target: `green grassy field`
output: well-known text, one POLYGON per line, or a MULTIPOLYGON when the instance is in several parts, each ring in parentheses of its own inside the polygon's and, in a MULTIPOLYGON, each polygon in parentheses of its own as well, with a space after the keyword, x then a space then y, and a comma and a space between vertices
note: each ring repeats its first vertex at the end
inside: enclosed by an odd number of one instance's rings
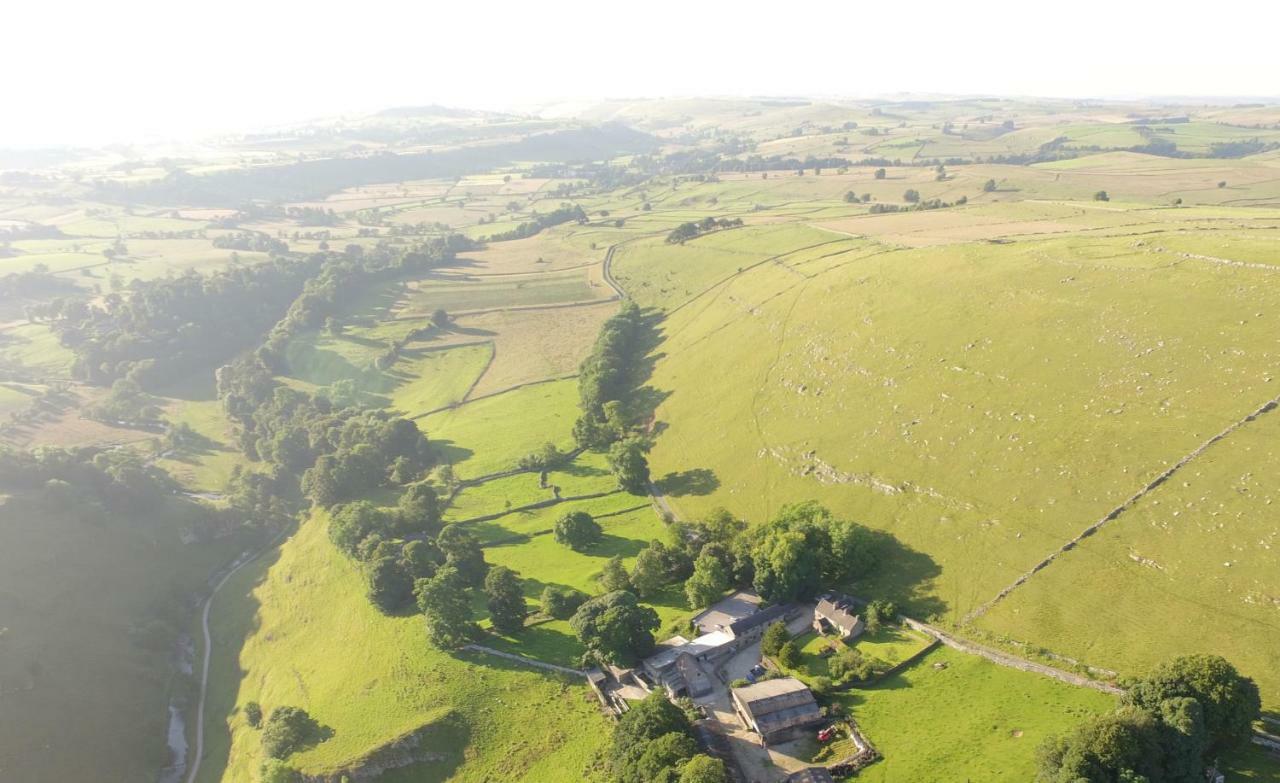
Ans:
POLYGON ((806 247, 841 240, 840 235, 800 225, 787 224, 744 228, 717 232, 680 244, 667 244, 663 238, 646 239, 623 247, 615 255, 613 272, 630 297, 645 307, 673 308, 690 300, 712 285, 743 269, 773 256, 796 251, 806 247))
POLYGON ((5 416, 28 408, 34 401, 40 392, 39 388, 17 384, 7 383, 9 384, 0 384, 0 416, 5 416))
MULTIPOLYGON (((509 567, 521 575, 527 597, 535 608, 542 589, 549 585, 571 587, 592 596, 602 591, 596 580, 606 560, 619 555, 629 569, 640 550, 653 539, 666 539, 663 523, 653 510, 639 498, 621 494, 607 499, 564 504, 533 512, 505 517, 477 532, 493 542, 486 545, 485 556, 490 563, 509 567), (592 513, 605 531, 600 543, 582 552, 576 552, 555 541, 551 532, 555 521, 561 515, 578 509, 592 513)), ((575 666, 583 651, 566 621, 540 621, 515 637, 492 637, 494 646, 541 659, 575 666)), ((647 603, 655 609, 664 628, 692 614, 677 585, 647 603)))
POLYGON ((364 404, 386 406, 404 415, 415 416, 459 402, 484 370, 492 354, 492 346, 482 342, 437 348, 430 343, 412 343, 400 352, 395 362, 387 369, 379 369, 374 362, 389 349, 391 343, 362 336, 311 333, 289 343, 288 352, 289 377, 312 387, 328 386, 340 381, 352 380, 364 404))
MULTIPOLYGON (((926 648, 930 642, 928 638, 912 630, 891 626, 879 628, 875 633, 865 633, 857 638, 852 646, 875 666, 877 672, 885 671, 902 662, 926 648)), ((794 673, 805 679, 831 676, 828 664, 829 658, 822 654, 824 650, 831 649, 839 650, 846 643, 810 631, 794 640, 800 648, 801 665, 794 673)))
POLYGON ((558 272, 496 277, 470 277, 461 275, 426 279, 414 283, 397 307, 396 314, 401 317, 429 316, 437 307, 452 312, 518 306, 544 305, 582 301, 608 296, 608 291, 591 286, 586 270, 567 270, 558 272))
POLYGON ((515 475, 499 478, 480 484, 463 488, 453 499, 445 514, 448 521, 461 521, 494 514, 553 498, 550 488, 540 488, 538 473, 520 473, 515 475))
POLYGON ((167 419, 174 424, 185 423, 206 440, 202 444, 170 455, 157 461, 157 465, 176 479, 189 491, 211 493, 221 492, 225 490, 236 465, 246 466, 250 464, 236 445, 220 402, 216 400, 187 401, 179 400, 171 407, 167 419))
POLYGON ((55 378, 68 378, 74 357, 71 351, 61 346, 56 335, 46 324, 18 324, 0 333, 0 362, 20 369, 55 378))
POLYGON ((550 441, 566 451, 573 447, 572 426, 578 415, 578 393, 576 380, 570 379, 533 385, 473 402, 431 415, 419 423, 439 449, 443 447, 457 474, 464 479, 512 468, 520 457, 550 441))
POLYGON ((1036 749, 1047 737, 1065 732, 1086 717, 1112 709, 1116 698, 1093 690, 1073 687, 1041 676, 1007 668, 943 647, 886 681, 868 689, 847 692, 836 697, 848 710, 864 733, 885 758, 858 774, 858 779, 886 783, 937 779, 940 773, 948 780, 1026 781, 1034 778, 1036 749))
POLYGON ((202 592, 207 577, 249 544, 244 538, 225 538, 209 544, 183 544, 180 539, 189 521, 190 507, 175 500, 149 512, 117 514, 96 511, 87 519, 12 500, 0 506, 0 602, 3 630, 0 634, 0 688, 4 693, 6 715, 22 717, 0 722, 0 768, 9 780, 101 780, 105 769, 118 779, 151 780, 170 760, 165 742, 170 694, 191 687, 173 668, 174 643, 191 616, 186 602, 202 592))
POLYGON ((1280 529, 1271 508, 1276 488, 1265 479, 1280 467, 1280 420, 1273 411, 1213 447, 1183 471, 1029 581, 978 622, 979 627, 1002 636, 1035 643, 1094 664, 1128 672, 1143 672, 1170 655, 1204 651, 1223 654, 1261 686, 1266 707, 1280 709, 1280 594, 1275 578, 1280 571, 1280 529), (1070 589, 1082 583, 1091 587, 1085 592, 1070 589))
POLYGON ((364 583, 354 564, 339 553, 326 538, 324 515, 315 515, 282 547, 277 558, 249 567, 233 578, 214 610, 212 621, 217 642, 208 718, 212 724, 200 781, 253 781, 262 756, 258 732, 249 727, 237 710, 252 699, 268 710, 277 705, 303 706, 334 734, 328 740, 290 757, 289 763, 311 774, 341 769, 401 734, 434 724, 430 748, 445 756, 441 761, 401 772, 396 779, 407 781, 561 781, 566 775, 582 780, 592 754, 607 737, 607 721, 583 684, 486 657, 448 654, 429 648, 419 615, 389 617, 379 614, 364 595, 364 583))
POLYGON ((487 345, 472 345, 437 351, 424 351, 418 357, 408 351, 389 373, 403 380, 390 393, 391 408, 404 415, 414 416, 462 401, 465 394, 483 371, 492 354, 492 348, 487 345))

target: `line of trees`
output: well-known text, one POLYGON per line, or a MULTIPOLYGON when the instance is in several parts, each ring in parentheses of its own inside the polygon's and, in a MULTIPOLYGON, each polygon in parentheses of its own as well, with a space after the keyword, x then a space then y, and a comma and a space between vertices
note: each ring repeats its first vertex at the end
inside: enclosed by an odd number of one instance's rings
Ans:
POLYGON ((536 215, 533 220, 520 223, 516 228, 486 237, 486 241, 504 241, 521 239, 534 236, 545 229, 571 221, 575 221, 581 224, 585 224, 588 218, 585 212, 578 204, 563 204, 558 208, 546 214, 536 215))
POLYGON ((289 252, 289 247, 287 243, 260 232, 234 232, 214 237, 211 241, 213 247, 221 249, 228 249, 246 252, 262 252, 276 254, 284 254, 289 252))
POLYGON ((891 539, 887 534, 835 516, 820 504, 810 501, 784 506, 773 519, 748 531, 746 524, 721 508, 699 522, 672 522, 672 534, 692 563, 692 575, 684 577, 675 576, 670 583, 682 581, 691 606, 704 606, 732 586, 752 587, 767 601, 778 603, 811 597, 828 586, 850 584, 874 572, 885 557, 891 539))
POLYGON ((350 245, 342 254, 330 253, 316 275, 307 281, 300 294, 293 301, 282 319, 276 323, 257 352, 258 357, 271 371, 280 372, 287 370, 286 354, 289 342, 301 332, 322 327, 326 319, 336 314, 342 305, 360 295, 373 283, 407 273, 424 271, 449 262, 455 257, 456 253, 474 246, 474 241, 461 235, 451 234, 444 237, 427 239, 406 250, 381 243, 369 251, 358 245, 350 245))
POLYGON ((645 339, 649 326, 643 313, 635 302, 625 302, 619 312, 604 322, 594 344, 591 354, 581 363, 578 383, 581 413, 572 431, 578 445, 585 448, 605 448, 630 434, 635 413, 627 408, 637 380, 645 348, 645 339))
POLYGON ((937 198, 922 200, 918 191, 911 189, 904 192, 903 198, 910 206, 885 203, 875 203, 870 207, 869 214, 877 214, 916 211, 924 211, 948 208, 967 204, 968 196, 962 196, 953 202, 947 202, 937 198))
POLYGON ((714 230, 741 227, 744 221, 740 218, 717 218, 709 216, 697 222, 688 222, 681 224, 671 231, 666 238, 667 244, 680 244, 714 230))

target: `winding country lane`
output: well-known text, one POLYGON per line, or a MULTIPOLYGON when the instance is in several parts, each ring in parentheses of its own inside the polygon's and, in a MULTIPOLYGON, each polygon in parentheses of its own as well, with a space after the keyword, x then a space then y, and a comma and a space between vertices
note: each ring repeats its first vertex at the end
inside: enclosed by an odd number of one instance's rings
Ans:
POLYGON ((284 530, 265 546, 237 563, 219 579, 204 604, 202 611, 203 658, 200 685, 200 693, 196 718, 195 743, 190 769, 185 783, 194 783, 199 772, 203 754, 204 730, 204 722, 208 689, 208 679, 210 667, 212 641, 209 626, 209 617, 212 604, 222 587, 238 572, 245 566, 257 560, 262 554, 275 546, 286 535, 284 530))

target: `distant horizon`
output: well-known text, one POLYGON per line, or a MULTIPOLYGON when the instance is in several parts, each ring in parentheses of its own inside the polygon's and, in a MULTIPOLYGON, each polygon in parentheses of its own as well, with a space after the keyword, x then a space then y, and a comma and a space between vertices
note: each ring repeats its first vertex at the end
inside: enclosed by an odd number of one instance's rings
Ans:
POLYGON ((108 149, 112 147, 172 144, 196 144, 221 138, 278 132, 337 120, 370 117, 395 110, 432 108, 527 117, 544 117, 547 110, 560 106, 685 100, 732 101, 790 100, 816 102, 870 102, 901 103, 910 100, 941 102, 988 100, 1040 102, 1095 102, 1099 104, 1147 104, 1152 107, 1189 108, 1199 106, 1280 105, 1280 95, 1218 94, 1192 95, 1042 95, 985 92, 951 93, 931 91, 895 91, 869 94, 778 93, 741 93, 639 94, 631 96, 564 96, 548 97, 515 104, 455 103, 428 100, 398 102, 369 108, 306 112, 294 117, 271 122, 172 134, 154 133, 135 137, 89 141, 6 143, 0 140, 0 150, 22 152, 108 149))
POLYGON ((418 5, 391 1, 337 14, 297 0, 263 3, 233 0, 211 7, 133 0, 106 5, 79 0, 40 4, 24 0, 5 10, 8 64, 21 70, 0 96, 0 148, 90 146, 158 139, 191 139, 402 105, 436 104, 474 108, 502 108, 606 96, 888 95, 899 94, 976 95, 1101 100, 1153 96, 1255 96, 1276 94, 1274 41, 1280 8, 1267 0, 1243 0, 1225 14, 1171 14, 1107 0, 1084 0, 1039 12, 1013 0, 994 0, 976 8, 933 0, 914 4, 909 15, 887 5, 853 9, 833 0, 805 0, 774 11, 656 0, 639 7, 562 0, 539 6, 418 5))

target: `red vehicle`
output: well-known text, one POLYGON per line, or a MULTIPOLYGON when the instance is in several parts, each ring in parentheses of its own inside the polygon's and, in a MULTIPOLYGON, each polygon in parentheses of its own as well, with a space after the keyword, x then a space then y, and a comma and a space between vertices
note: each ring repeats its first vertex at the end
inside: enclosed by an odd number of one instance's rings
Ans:
POLYGON ((836 726, 830 726, 819 731, 816 738, 821 742, 827 742, 836 736, 836 726))

